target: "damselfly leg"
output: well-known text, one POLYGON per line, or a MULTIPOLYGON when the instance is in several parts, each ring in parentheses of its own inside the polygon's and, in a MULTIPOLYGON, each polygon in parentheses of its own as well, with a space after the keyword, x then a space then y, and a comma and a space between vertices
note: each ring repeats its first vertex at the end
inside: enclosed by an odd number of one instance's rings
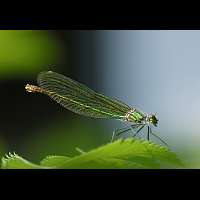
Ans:
MULTIPOLYGON (((139 125, 141 126, 136 132, 133 136, 134 137, 136 137, 142 129, 143 129, 145 125, 139 125)), ((132 127, 132 126, 131 125, 131 127, 132 127)))
POLYGON ((157 135, 156 134, 152 132, 151 127, 150 130, 150 134, 151 134, 158 139, 169 148, 168 144, 162 139, 157 135))
POLYGON ((148 126, 146 127, 148 127, 147 140, 150 140, 150 125, 148 123, 148 126))
POLYGON ((118 129, 114 131, 113 132, 111 140, 111 142, 113 142, 116 136, 122 135, 122 134, 127 132, 131 130, 133 131, 133 130, 139 126, 141 125, 139 124, 133 124, 135 125, 131 125, 131 127, 127 128, 118 129))

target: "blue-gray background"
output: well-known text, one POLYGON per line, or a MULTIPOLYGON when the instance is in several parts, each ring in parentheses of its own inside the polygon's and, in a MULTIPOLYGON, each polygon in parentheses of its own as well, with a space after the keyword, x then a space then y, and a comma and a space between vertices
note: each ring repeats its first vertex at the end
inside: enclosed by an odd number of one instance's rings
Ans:
POLYGON ((134 105, 149 113, 156 112, 160 120, 159 127, 155 130, 175 148, 179 145, 199 145, 200 139, 200 49, 200 31, 136 31, 100 31, 98 35, 99 51, 97 64, 103 89, 106 93, 112 96, 117 97, 131 105, 134 105))
MULTIPOLYGON (((102 144, 109 142, 113 129, 120 128, 128 125, 121 122, 110 120, 95 120, 76 115, 58 105, 43 95, 27 94, 23 88, 26 83, 36 84, 36 77, 39 72, 45 70, 56 71, 86 84, 93 89, 109 96, 117 98, 128 104, 148 113, 156 112, 159 119, 158 127, 153 129, 158 134, 167 142, 172 149, 180 153, 199 148, 200 138, 200 125, 199 121, 200 109, 200 77, 200 31, 134 30, 114 31, 106 31, 0 31, 0 76, 1 102, 0 150, 2 154, 9 151, 14 151, 25 157, 36 161, 49 154, 61 154, 66 155, 76 154, 75 148, 79 147, 88 150, 102 144)), ((145 133, 141 134, 145 137, 145 133)))

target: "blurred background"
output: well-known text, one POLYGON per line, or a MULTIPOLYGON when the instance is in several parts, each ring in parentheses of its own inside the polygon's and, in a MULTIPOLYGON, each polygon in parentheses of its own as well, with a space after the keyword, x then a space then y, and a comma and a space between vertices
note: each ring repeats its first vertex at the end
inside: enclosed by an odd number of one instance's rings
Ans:
MULTIPOLYGON (((172 150, 177 152, 180 156, 185 156, 191 164, 200 163, 200 125, 199 121, 200 111, 200 31, 174 31, 130 30, 116 31, 106 30, 88 31, 84 30, 78 31, 52 31, 32 30, 24 31, 20 30, 10 31, 0 30, 0 82, 1 96, 0 103, 1 107, 0 122, 0 156, 13 151, 31 161, 37 162, 48 154, 73 156, 79 153, 74 148, 78 147, 86 151, 109 142, 111 138, 113 130, 129 125, 118 121, 87 118, 73 113, 65 109, 45 95, 27 93, 24 88, 27 83, 36 84, 37 74, 42 71, 49 70, 63 74, 85 84, 96 91, 118 99, 147 113, 157 113, 159 124, 153 131, 166 141, 172 150)), ((146 137, 146 130, 140 135, 146 137)), ((159 143, 153 136, 152 140, 159 143)))

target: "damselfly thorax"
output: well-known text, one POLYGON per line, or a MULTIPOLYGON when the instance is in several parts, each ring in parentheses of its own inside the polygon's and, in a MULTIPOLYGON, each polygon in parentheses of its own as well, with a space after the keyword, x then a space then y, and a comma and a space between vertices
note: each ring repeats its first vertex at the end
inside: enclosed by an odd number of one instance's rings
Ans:
POLYGON ((155 114, 146 115, 139 111, 135 108, 130 109, 125 115, 124 118, 125 121, 139 123, 145 123, 145 124, 149 122, 150 123, 154 125, 155 126, 157 126, 158 120, 155 114))
POLYGON ((138 123, 142 121, 142 120, 146 117, 135 109, 137 108, 133 108, 131 109, 126 113, 124 119, 125 117, 125 121, 131 122, 135 122, 138 123))

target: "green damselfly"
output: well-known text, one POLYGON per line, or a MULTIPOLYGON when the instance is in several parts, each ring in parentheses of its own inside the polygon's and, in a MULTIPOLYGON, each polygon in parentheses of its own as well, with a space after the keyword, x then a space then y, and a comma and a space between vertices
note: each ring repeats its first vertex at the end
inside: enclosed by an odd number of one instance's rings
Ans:
POLYGON ((147 140, 151 139, 150 138, 150 134, 154 135, 157 138, 162 142, 167 145, 162 139, 152 132, 150 125, 157 126, 158 120, 155 114, 147 114, 135 108, 131 107, 120 101, 116 99, 105 96, 92 90, 86 86, 72 79, 60 74, 50 71, 38 73, 37 82, 40 87, 36 86, 27 84, 25 87, 28 92, 42 93, 47 95, 61 105, 66 108, 78 114, 90 117, 97 118, 104 118, 117 119, 123 121, 132 123, 129 128, 119 129, 113 132, 112 141, 116 138, 114 137, 121 135, 126 132, 131 131, 135 131, 133 135, 135 137, 146 126, 148 130, 147 135, 147 140))

